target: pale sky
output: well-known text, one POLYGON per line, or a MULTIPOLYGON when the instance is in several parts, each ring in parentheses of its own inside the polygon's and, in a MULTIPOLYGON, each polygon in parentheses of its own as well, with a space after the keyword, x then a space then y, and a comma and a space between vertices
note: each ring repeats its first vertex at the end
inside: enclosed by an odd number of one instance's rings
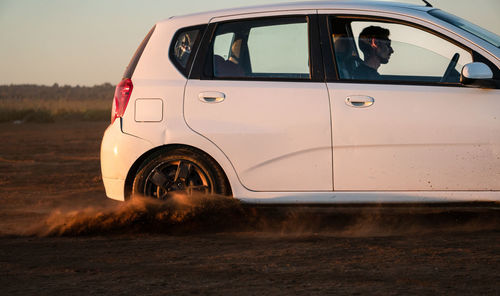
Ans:
MULTIPOLYGON (((21 84, 25 83, 50 85, 55 84, 84 85, 89 86, 107 82, 115 84, 119 81, 126 66, 140 42, 155 22, 165 19, 171 16, 216 9, 283 2, 293 2, 289 0, 255 0, 251 1, 237 0, 185 0, 181 1, 161 0, 0 0, 0 84, 21 84)), ((469 20, 495 33, 500 35, 500 0, 428 0, 436 7, 469 20)), ((420 4, 421 0, 398 0, 402 2, 420 4)))

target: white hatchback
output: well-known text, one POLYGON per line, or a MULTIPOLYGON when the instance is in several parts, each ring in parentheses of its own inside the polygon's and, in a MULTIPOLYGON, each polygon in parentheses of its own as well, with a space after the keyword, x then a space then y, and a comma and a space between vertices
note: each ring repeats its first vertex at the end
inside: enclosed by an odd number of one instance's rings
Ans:
POLYGON ((111 124, 105 132, 101 149, 101 167, 107 197, 123 201, 137 194, 165 200, 174 193, 196 193, 229 195, 246 202, 261 203, 311 203, 500 201, 500 37, 455 16, 431 7, 383 2, 326 2, 322 1, 274 5, 225 10, 170 18, 155 25, 140 45, 115 92, 111 124))

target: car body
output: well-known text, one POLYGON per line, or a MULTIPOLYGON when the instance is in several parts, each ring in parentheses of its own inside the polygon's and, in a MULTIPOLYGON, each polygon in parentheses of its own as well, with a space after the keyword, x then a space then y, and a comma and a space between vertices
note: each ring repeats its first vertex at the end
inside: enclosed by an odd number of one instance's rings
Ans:
POLYGON ((166 192, 200 188, 204 192, 230 195, 245 202, 260 203, 373 203, 500 201, 500 51, 498 37, 432 7, 384 2, 332 2, 322 1, 271 5, 217 11, 170 18, 157 23, 139 47, 115 93, 112 122, 104 134, 101 149, 101 167, 107 197, 124 201, 137 191, 166 199, 166 192), (380 67, 380 80, 361 79, 343 68, 348 60, 362 61, 358 37, 360 30, 370 25, 390 29, 393 52, 388 63, 380 67), (193 171, 197 171, 196 181, 186 181, 193 171))

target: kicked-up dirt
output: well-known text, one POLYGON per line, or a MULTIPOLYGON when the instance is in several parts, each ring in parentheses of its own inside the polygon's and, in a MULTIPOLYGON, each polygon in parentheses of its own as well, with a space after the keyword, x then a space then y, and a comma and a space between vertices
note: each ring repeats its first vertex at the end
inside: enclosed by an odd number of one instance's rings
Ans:
POLYGON ((500 208, 497 204, 433 206, 361 207, 344 206, 326 207, 259 207, 244 205, 230 198, 185 197, 181 196, 167 202, 138 199, 124 204, 105 198, 99 167, 99 144, 107 122, 73 122, 48 124, 0 124, 0 295, 196 295, 418 295, 500 295, 500 208))

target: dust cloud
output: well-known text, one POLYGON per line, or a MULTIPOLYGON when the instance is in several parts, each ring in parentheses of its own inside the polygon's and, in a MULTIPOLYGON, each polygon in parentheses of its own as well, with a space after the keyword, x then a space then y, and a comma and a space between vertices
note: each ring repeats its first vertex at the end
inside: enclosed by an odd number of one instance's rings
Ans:
POLYGON ((67 236, 138 233, 162 233, 179 234, 210 231, 223 231, 229 226, 228 221, 235 221, 242 212, 241 208, 236 200, 225 197, 191 196, 177 195, 167 201, 161 201, 148 198, 136 197, 126 202, 114 202, 104 205, 81 208, 77 205, 52 210, 42 220, 23 231, 19 231, 15 234, 26 236, 67 236))
POLYGON ((177 195, 167 201, 160 201, 148 198, 137 197, 127 202, 114 202, 107 200, 101 204, 91 206, 83 201, 62 204, 41 205, 27 209, 24 213, 20 210, 6 217, 10 222, 9 227, 3 227, 0 236, 86 236, 160 233, 172 235, 182 235, 212 233, 237 233, 253 235, 276 235, 289 236, 326 235, 344 237, 390 236, 456 231, 462 232, 500 230, 499 206, 465 207, 437 206, 383 206, 379 205, 363 206, 259 206, 244 204, 232 198, 220 196, 191 196, 177 195))

